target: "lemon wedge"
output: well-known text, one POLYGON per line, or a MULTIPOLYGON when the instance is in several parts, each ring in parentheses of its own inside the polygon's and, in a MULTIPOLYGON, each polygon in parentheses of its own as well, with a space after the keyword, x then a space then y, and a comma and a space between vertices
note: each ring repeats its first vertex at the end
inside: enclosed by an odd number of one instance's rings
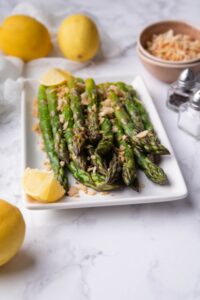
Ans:
POLYGON ((52 68, 48 70, 47 73, 44 74, 40 81, 41 84, 45 86, 56 86, 64 83, 68 80, 73 77, 71 73, 58 68, 52 68))
POLYGON ((65 192, 64 188, 61 185, 54 176, 53 172, 52 171, 48 171, 36 169, 27 168, 24 173, 22 180, 23 187, 26 194, 31 197, 35 200, 40 202, 47 203, 55 202, 62 198, 64 196, 65 192))

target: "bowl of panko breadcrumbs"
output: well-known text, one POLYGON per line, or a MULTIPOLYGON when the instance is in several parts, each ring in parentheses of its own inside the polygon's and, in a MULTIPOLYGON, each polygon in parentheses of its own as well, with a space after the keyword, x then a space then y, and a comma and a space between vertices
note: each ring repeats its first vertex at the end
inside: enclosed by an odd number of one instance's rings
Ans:
POLYGON ((172 82, 176 80, 182 70, 186 68, 191 68, 195 74, 196 73, 200 72, 200 29, 187 23, 179 21, 164 21, 155 23, 145 28, 139 36, 137 46, 137 52, 140 59, 147 70, 159 79, 165 82, 172 82))

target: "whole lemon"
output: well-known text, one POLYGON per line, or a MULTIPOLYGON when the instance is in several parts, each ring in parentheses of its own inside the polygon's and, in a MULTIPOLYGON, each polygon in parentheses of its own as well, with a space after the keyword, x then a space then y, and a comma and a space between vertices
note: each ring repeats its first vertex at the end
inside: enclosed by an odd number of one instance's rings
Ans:
POLYGON ((29 61, 38 58, 44 57, 48 55, 52 47, 51 42, 50 35, 46 27, 35 19, 31 17, 23 15, 14 15, 5 19, 1 27, 0 34, 0 47, 3 52, 8 55, 19 57, 25 61, 29 61))
POLYGON ((13 205, 12 205, 5 201, 0 199, 0 266, 4 264, 10 260, 17 252, 20 248, 23 242, 25 234, 25 223, 22 215, 19 209, 13 205))
POLYGON ((71 15, 65 19, 61 24, 58 31, 58 41, 60 48, 62 52, 68 59, 76 61, 81 62, 87 61, 93 58, 97 53, 99 49, 100 44, 100 40, 98 31, 96 26, 92 19, 87 16, 83 15, 71 15))

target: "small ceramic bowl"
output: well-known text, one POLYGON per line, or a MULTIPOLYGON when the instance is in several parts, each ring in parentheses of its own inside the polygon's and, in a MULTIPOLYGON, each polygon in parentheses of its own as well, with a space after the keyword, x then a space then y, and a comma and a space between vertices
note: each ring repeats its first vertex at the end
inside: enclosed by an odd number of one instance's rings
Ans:
POLYGON ((176 81, 180 74, 184 69, 189 68, 195 73, 193 74, 198 74, 200 71, 200 61, 193 63, 184 63, 180 64, 168 63, 168 64, 158 61, 152 59, 142 53, 139 47, 137 47, 137 52, 140 59, 145 68, 155 77, 160 80, 167 83, 171 83, 175 81, 176 81))
POLYGON ((200 40, 200 29, 188 23, 179 21, 163 21, 161 22, 155 23, 143 29, 139 36, 137 45, 141 53, 146 56, 150 59, 155 60, 155 61, 167 64, 176 64, 180 65, 188 63, 190 63, 190 64, 195 62, 200 61, 200 58, 197 58, 185 61, 167 61, 152 55, 147 51, 147 42, 152 40, 152 36, 155 34, 157 35, 166 32, 171 29, 173 30, 175 34, 181 33, 189 36, 193 39, 200 40))

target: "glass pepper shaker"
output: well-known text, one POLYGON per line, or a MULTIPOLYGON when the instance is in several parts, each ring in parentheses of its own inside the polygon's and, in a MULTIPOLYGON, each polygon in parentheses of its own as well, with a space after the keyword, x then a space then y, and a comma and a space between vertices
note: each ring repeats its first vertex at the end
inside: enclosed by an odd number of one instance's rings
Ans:
POLYGON ((200 140, 200 90, 198 90, 190 97, 190 101, 181 105, 179 109, 178 126, 181 129, 187 133, 200 140))
POLYGON ((195 76, 191 69, 185 69, 180 75, 177 81, 171 84, 168 91, 167 102, 167 106, 171 109, 175 111, 178 111, 180 105, 189 101, 190 95, 193 93, 196 86, 195 80, 195 76))

